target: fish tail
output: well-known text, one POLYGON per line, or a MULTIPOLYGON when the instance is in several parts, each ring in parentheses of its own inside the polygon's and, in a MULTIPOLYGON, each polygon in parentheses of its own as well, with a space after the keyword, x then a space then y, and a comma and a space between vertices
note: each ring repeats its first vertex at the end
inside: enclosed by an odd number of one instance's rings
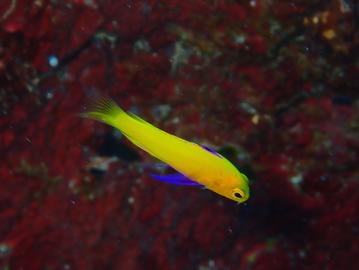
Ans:
POLYGON ((112 99, 106 98, 101 98, 95 102, 94 105, 91 106, 89 111, 81 114, 82 117, 90 118, 96 120, 103 122, 114 127, 118 127, 119 123, 124 116, 127 116, 126 112, 121 109, 112 99))
POLYGON ((81 114, 81 116, 99 121, 119 129, 124 136, 128 138, 131 142, 159 159, 159 154, 157 153, 158 143, 163 138, 172 138, 170 135, 155 127, 138 116, 131 113, 127 113, 118 106, 112 99, 106 98, 100 98, 90 108, 88 112, 81 114))

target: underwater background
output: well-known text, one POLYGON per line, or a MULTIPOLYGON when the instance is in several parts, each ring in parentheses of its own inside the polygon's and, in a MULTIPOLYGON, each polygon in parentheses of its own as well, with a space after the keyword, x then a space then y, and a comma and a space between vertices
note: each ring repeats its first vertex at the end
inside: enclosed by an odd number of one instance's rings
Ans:
POLYGON ((359 269, 359 4, 354 0, 271 0, 199 0, 195 1, 173 0, 144 1, 100 0, 0 0, 0 270, 35 269, 175 269, 221 270, 244 269, 359 269), (185 139, 209 145, 236 164, 250 179, 251 196, 246 203, 238 204, 207 190, 169 185, 151 179, 148 172, 162 165, 130 143, 117 131, 108 126, 79 116, 90 102, 102 96, 111 97, 126 110, 133 112, 160 128, 185 139))

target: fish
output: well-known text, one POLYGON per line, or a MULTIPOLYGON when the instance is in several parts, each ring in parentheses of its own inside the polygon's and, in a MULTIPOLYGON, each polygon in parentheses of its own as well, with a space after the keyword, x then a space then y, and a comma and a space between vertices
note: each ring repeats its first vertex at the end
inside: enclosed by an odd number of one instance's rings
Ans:
POLYGON ((113 100, 109 98, 99 98, 89 110, 81 114, 81 116, 99 121, 109 125, 119 130, 132 143, 151 155, 174 169, 176 173, 166 175, 150 174, 150 176, 156 180, 175 185, 188 186, 196 186, 208 189, 222 196, 238 203, 242 203, 249 199, 250 195, 249 181, 246 175, 238 170, 230 161, 214 150, 207 146, 188 141, 158 128, 136 115, 130 112, 126 112, 113 100))

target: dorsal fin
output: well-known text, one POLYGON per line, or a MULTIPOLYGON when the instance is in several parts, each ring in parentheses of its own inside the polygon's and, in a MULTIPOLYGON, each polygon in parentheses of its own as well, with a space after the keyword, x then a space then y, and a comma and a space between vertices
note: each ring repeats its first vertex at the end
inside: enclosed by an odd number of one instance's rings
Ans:
POLYGON ((223 158, 221 155, 211 148, 207 146, 203 145, 200 145, 202 148, 209 152, 218 157, 223 158))
POLYGON ((140 117, 135 114, 131 112, 128 112, 128 116, 129 115, 136 120, 142 123, 150 125, 152 124, 150 124, 146 121, 140 117))

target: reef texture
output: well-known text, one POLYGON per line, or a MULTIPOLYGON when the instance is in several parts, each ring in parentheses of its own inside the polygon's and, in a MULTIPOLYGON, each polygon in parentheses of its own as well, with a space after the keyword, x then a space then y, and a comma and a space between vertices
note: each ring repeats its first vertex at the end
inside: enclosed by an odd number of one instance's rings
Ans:
POLYGON ((201 269, 359 269, 359 8, 357 2, 348 0, 280 1, 250 0, 246 1, 200 0, 196 1, 166 0, 161 1, 81 0, 52 1, 48 0, 0 0, 0 268, 8 270, 27 269, 201 269), (123 139, 119 133, 102 124, 78 117, 91 100, 103 95, 112 97, 126 109, 133 111, 161 128, 187 139, 203 143, 220 150, 249 175, 252 195, 247 203, 238 205, 209 191, 188 187, 176 187, 151 180, 147 175, 157 162, 123 139))

